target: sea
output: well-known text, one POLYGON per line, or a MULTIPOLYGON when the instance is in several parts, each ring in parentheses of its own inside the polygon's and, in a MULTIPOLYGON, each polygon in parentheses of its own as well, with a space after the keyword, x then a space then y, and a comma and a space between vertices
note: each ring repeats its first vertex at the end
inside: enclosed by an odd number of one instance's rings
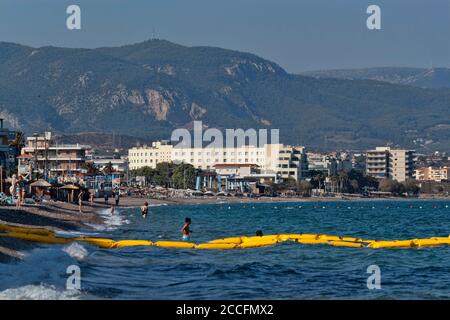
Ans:
MULTIPOLYGON (((284 242, 273 246, 257 248, 225 250, 174 249, 153 247, 131 247, 119 249, 102 249, 83 243, 73 243, 65 245, 40 245, 25 253, 26 257, 21 261, 0 265, 0 299, 310 299, 450 299, 450 246, 400 249, 381 249, 336 247, 325 245, 307 245, 290 242, 284 242)), ((60 236, 82 235, 115 239, 181 240, 181 228, 186 217, 192 218, 192 242, 199 243, 220 238, 245 235, 254 235, 256 230, 262 230, 264 234, 301 233, 312 233, 359 237, 367 239, 408 239, 450 235, 450 201, 431 201, 407 200, 393 201, 376 200, 372 201, 345 201, 250 203, 230 203, 151 206, 148 217, 143 220, 138 208, 119 208, 112 216, 107 209, 103 213, 106 223, 83 230, 69 231, 60 236)))

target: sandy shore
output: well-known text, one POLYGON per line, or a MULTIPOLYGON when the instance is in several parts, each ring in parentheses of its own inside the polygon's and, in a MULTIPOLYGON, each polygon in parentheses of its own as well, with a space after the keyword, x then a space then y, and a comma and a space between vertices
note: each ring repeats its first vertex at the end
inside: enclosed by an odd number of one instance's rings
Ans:
MULTIPOLYGON (((79 213, 77 205, 61 202, 48 202, 42 205, 28 206, 24 206, 20 209, 10 206, 0 207, 0 224, 7 224, 22 227, 39 227, 51 230, 75 230, 81 228, 89 229, 92 228, 86 224, 102 224, 103 220, 98 213, 101 209, 110 208, 113 203, 111 199, 107 205, 102 199, 96 199, 92 207, 87 202, 83 208, 83 213, 79 213)), ((180 198, 150 199, 143 197, 124 197, 120 199, 119 207, 137 207, 142 206, 146 200, 152 205, 159 205, 163 204, 172 205, 190 205, 224 203, 238 203, 305 202, 354 201, 404 200, 413 200, 404 198, 383 198, 333 197, 287 198, 277 197, 273 198, 267 197, 256 198, 224 197, 217 197, 213 196, 194 198, 180 198)), ((5 237, 0 237, 0 263, 23 258, 23 252, 29 250, 38 244, 5 237)), ((424 195, 415 200, 450 200, 450 197, 440 197, 424 195)))
MULTIPOLYGON (((396 197, 386 198, 349 197, 262 197, 258 198, 236 197, 221 197, 209 196, 186 198, 149 199, 144 197, 122 197, 120 201, 120 206, 125 207, 135 207, 142 206, 146 200, 152 205, 158 205, 162 204, 173 205, 189 205, 204 204, 227 203, 268 203, 291 202, 322 202, 345 201, 369 201, 392 200, 404 200, 408 201, 415 200, 450 200, 450 197, 426 195, 417 198, 400 198, 396 197)), ((105 203, 97 199, 96 203, 101 204, 105 203)))

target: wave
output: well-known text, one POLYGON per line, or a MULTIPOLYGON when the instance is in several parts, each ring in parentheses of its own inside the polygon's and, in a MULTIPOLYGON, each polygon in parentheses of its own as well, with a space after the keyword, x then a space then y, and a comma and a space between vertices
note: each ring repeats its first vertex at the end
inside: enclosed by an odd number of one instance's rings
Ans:
POLYGON ((22 287, 6 289, 6 290, 0 292, 0 300, 78 300, 81 296, 81 292, 74 290, 58 290, 53 286, 42 284, 39 285, 27 285, 22 287))
POLYGON ((63 248, 63 251, 73 258, 77 259, 78 260, 83 260, 88 254, 88 252, 86 248, 80 244, 75 242, 75 243, 70 244, 70 245, 63 248))
POLYGON ((96 230, 106 231, 109 230, 114 230, 118 227, 125 224, 129 224, 131 222, 124 217, 120 215, 120 211, 116 209, 114 213, 112 215, 111 213, 111 209, 104 209, 99 212, 100 215, 103 219, 104 223, 103 225, 95 224, 86 224, 96 230))

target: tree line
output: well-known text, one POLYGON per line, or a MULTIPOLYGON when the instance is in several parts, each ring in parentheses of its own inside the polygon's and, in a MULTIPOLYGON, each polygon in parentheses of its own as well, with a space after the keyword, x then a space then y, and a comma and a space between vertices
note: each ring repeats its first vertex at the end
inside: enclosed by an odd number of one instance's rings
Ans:
POLYGON ((157 164, 155 168, 153 168, 146 166, 138 169, 132 170, 130 172, 131 177, 143 176, 149 184, 178 189, 195 189, 196 181, 196 177, 202 173, 202 169, 196 169, 193 165, 184 163, 179 164, 164 162, 162 162, 157 164))

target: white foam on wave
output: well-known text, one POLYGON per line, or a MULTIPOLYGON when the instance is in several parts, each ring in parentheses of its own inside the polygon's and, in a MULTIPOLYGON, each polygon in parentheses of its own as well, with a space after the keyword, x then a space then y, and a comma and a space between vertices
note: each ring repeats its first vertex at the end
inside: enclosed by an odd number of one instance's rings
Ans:
POLYGON ((56 236, 64 238, 83 237, 95 236, 99 234, 97 233, 86 232, 70 231, 56 231, 55 234, 56 236))
POLYGON ((77 259, 78 260, 83 260, 88 254, 88 252, 86 248, 80 244, 75 242, 75 243, 70 244, 70 245, 63 248, 63 251, 73 258, 77 259))
POLYGON ((102 230, 100 231, 110 230, 114 230, 118 227, 125 224, 129 224, 131 222, 130 221, 126 219, 126 218, 120 215, 120 211, 116 209, 113 214, 112 212, 111 214, 111 209, 104 209, 99 212, 100 216, 103 218, 104 224, 105 225, 91 224, 86 224, 97 230, 102 230))
POLYGON ((162 203, 158 204, 149 204, 150 207, 157 207, 164 206, 168 206, 168 204, 166 203, 162 203))
POLYGON ((81 295, 80 291, 74 290, 63 290, 65 291, 58 290, 53 286, 44 285, 43 283, 39 285, 27 285, 22 287, 6 289, 6 290, 0 292, 0 300, 75 300, 80 299, 81 295))
MULTIPOLYGON (((149 207, 153 207, 168 206, 168 203, 161 203, 155 204, 151 203, 150 202, 149 207)), ((142 206, 135 205, 134 206, 130 206, 120 207, 123 209, 134 209, 139 208, 142 206)))

